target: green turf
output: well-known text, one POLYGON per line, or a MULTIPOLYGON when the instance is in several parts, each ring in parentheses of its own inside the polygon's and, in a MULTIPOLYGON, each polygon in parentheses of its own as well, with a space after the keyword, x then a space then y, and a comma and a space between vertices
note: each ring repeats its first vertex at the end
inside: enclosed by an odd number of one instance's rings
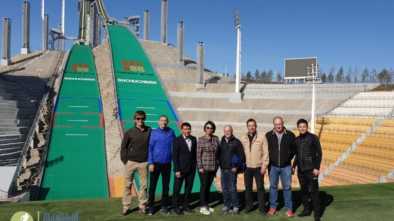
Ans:
MULTIPOLYGON (((62 213, 73 213, 78 212, 82 221, 92 221, 96 220, 105 221, 128 220, 172 220, 181 219, 190 221, 205 220, 218 220, 233 221, 243 220, 247 221, 270 220, 289 220, 283 215, 284 210, 277 216, 270 218, 262 218, 256 211, 250 214, 230 215, 224 216, 219 212, 222 206, 222 203, 215 207, 215 212, 213 216, 203 216, 196 213, 179 217, 174 215, 164 216, 159 214, 149 217, 137 213, 133 213, 125 217, 120 215, 121 209, 121 202, 117 199, 109 200, 79 201, 64 201, 21 203, 10 203, 0 205, 0 220, 8 220, 14 212, 22 210, 35 214, 39 211, 41 212, 62 213)), ((393 220, 394 214, 394 184, 378 184, 376 185, 360 185, 330 188, 323 188, 320 190, 333 197, 333 201, 328 205, 321 220, 332 221, 389 221, 393 220)), ((303 220, 308 221, 313 219, 310 217, 306 218, 294 218, 293 221, 303 220)), ((300 207, 297 212, 301 211, 300 207)))
POLYGON ((108 198, 109 194, 108 189, 108 181, 106 173, 105 147, 104 130, 101 119, 101 105, 95 65, 91 49, 87 46, 75 44, 71 50, 66 66, 60 91, 55 111, 54 125, 52 130, 47 161, 42 185, 41 198, 48 200, 67 199, 87 199, 108 198))

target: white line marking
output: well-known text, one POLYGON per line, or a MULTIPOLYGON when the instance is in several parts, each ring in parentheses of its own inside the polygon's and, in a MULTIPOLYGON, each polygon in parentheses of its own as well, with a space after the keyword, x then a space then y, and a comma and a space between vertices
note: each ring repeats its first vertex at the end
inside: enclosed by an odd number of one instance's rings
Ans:
POLYGON ((90 136, 87 134, 75 134, 67 133, 64 135, 69 136, 90 136))

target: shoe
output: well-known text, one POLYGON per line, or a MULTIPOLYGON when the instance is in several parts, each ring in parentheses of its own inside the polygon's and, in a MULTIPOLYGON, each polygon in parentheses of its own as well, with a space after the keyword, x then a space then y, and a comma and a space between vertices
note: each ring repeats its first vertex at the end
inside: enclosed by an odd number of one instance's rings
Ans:
POLYGON ((183 215, 183 211, 179 208, 175 208, 174 210, 173 208, 173 212, 177 215, 183 215))
POLYGON ((303 210, 302 212, 298 214, 298 217, 301 217, 310 216, 312 212, 309 210, 303 210))
POLYGON ((321 220, 320 217, 316 217, 315 216, 314 221, 320 221, 321 220))
POLYGON ((254 207, 246 207, 244 210, 245 213, 249 213, 252 212, 253 208, 254 207))
POLYGON ((154 208, 149 208, 148 213, 147 211, 147 215, 151 216, 154 215, 154 208))
POLYGON ((210 207, 208 207, 209 212, 212 213, 214 212, 214 208, 210 207))
POLYGON ((267 216, 266 212, 263 210, 259 210, 259 213, 263 216, 265 216, 263 217, 267 216))
POLYGON ((270 208, 267 214, 269 215, 267 216, 274 216, 276 213, 276 208, 270 208))
POLYGON ((124 208, 122 211, 122 215, 125 216, 129 214, 130 212, 130 211, 128 208, 124 208))
POLYGON ((207 207, 201 207, 200 209, 200 213, 204 215, 211 215, 211 213, 207 207))
POLYGON ((224 214, 228 214, 230 212, 230 208, 229 208, 225 206, 222 208, 222 213, 224 214))
POLYGON ((190 207, 186 206, 183 208, 183 212, 190 213, 194 213, 194 209, 193 211, 190 207))
POLYGON ((230 212, 233 214, 239 214, 240 209, 237 207, 233 207, 233 208, 230 212))
POLYGON ((140 207, 139 209, 139 213, 143 214, 147 214, 147 211, 145 207, 140 207))
POLYGON ((292 210, 288 210, 286 214, 288 218, 289 217, 290 218, 295 216, 295 214, 292 210))
POLYGON ((164 215, 169 215, 170 213, 170 211, 166 208, 161 208, 160 211, 161 214, 164 215))

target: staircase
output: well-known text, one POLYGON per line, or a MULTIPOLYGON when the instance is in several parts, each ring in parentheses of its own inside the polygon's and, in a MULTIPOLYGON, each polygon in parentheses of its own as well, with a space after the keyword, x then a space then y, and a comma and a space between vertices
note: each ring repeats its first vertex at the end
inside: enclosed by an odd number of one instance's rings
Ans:
POLYGON ((21 153, 21 150, 27 133, 32 123, 39 101, 46 90, 45 85, 45 81, 41 79, 32 77, 21 77, 5 75, 1 75, 0 78, 0 166, 16 166, 21 153))
POLYGON ((117 96, 114 87, 115 83, 113 78, 112 61, 107 41, 101 45, 95 48, 93 52, 95 59, 97 71, 97 75, 102 98, 103 112, 105 124, 106 155, 107 161, 107 168, 110 175, 110 183, 113 176, 119 176, 123 175, 123 167, 119 159, 121 142, 123 132, 119 121, 117 118, 117 111, 118 107, 117 100, 117 96))

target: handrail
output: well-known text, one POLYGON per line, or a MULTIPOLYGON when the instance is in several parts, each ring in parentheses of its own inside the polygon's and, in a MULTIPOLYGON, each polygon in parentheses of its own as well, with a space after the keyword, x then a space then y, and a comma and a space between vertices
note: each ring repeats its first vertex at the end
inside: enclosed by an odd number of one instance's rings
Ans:
POLYGON ((110 23, 110 20, 107 13, 106 12, 104 4, 102 0, 96 0, 96 4, 100 15, 103 19, 104 21, 103 23, 105 27, 110 23))

